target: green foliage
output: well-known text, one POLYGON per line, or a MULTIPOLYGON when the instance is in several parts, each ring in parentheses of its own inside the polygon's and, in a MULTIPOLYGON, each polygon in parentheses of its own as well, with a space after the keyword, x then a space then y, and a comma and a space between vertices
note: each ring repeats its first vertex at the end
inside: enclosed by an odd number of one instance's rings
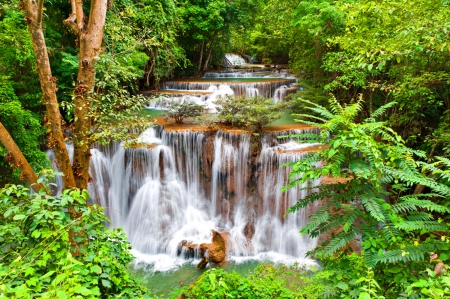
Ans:
POLYGON ((253 56, 259 57, 261 61, 272 61, 276 63, 288 63, 289 49, 293 46, 293 42, 296 38, 291 27, 289 25, 293 9, 298 3, 295 1, 281 1, 271 0, 269 1, 260 1, 256 3, 257 7, 253 11, 253 23, 251 27, 242 28, 240 36, 246 44, 246 50, 253 56))
POLYGON ((249 277, 243 277, 234 271, 229 273, 219 268, 215 268, 207 271, 198 278, 196 282, 189 286, 174 292, 170 298, 241 298, 245 299, 268 298, 307 298, 309 299, 322 298, 318 296, 323 287, 320 283, 314 284, 307 270, 296 266, 287 267, 283 265, 275 266, 268 264, 262 264, 255 269, 253 274, 249 277))
MULTIPOLYGON (((39 144, 43 142, 45 132, 40 121, 43 117, 41 113, 41 93, 36 71, 33 50, 26 25, 23 21, 23 17, 19 12, 17 4, 4 2, 0 6, 0 57, 0 121, 8 131, 36 172, 49 165, 44 153, 39 150, 39 144)), ((6 150, 0 144, 0 185, 2 186, 7 183, 20 183, 20 172, 9 164, 6 150)))
POLYGON ((135 74, 144 72, 145 76, 145 85, 150 86, 153 78, 155 87, 159 87, 159 81, 165 77, 171 77, 176 67, 181 66, 185 66, 186 61, 184 49, 179 46, 177 38, 179 33, 179 18, 176 5, 174 1, 149 0, 135 2, 127 0, 123 0, 116 3, 114 8, 110 14, 111 22, 107 23, 106 33, 109 53, 116 56, 126 62, 129 67, 136 68, 135 74), (145 53, 148 58, 140 61, 136 61, 137 55, 141 56, 145 53))
MULTIPOLYGON (((330 110, 304 99, 305 108, 313 113, 296 115, 305 123, 320 128, 320 133, 300 136, 309 139, 301 142, 315 141, 325 145, 317 152, 311 153, 304 159, 293 164, 293 170, 290 175, 291 181, 287 187, 293 187, 318 180, 323 180, 319 186, 308 186, 302 189, 310 190, 308 195, 288 210, 292 213, 317 201, 321 201, 321 207, 315 212, 301 232, 315 237, 328 233, 332 236, 314 250, 330 266, 340 268, 328 260, 328 256, 337 255, 341 249, 351 250, 350 243, 361 239, 363 268, 354 270, 355 281, 368 283, 365 288, 359 288, 362 298, 373 298, 377 289, 389 288, 382 296, 397 298, 409 284, 419 279, 420 275, 411 276, 411 271, 424 271, 428 265, 428 258, 432 252, 443 254, 446 258, 449 245, 447 236, 448 226, 444 219, 448 219, 450 211, 445 200, 450 194, 447 175, 450 164, 447 158, 437 157, 437 161, 427 163, 419 160, 426 158, 425 153, 406 147, 403 139, 384 123, 376 120, 395 104, 393 103, 381 107, 368 118, 356 122, 363 109, 362 100, 343 106, 334 97, 330 99, 330 110), (394 267, 394 282, 380 278, 381 273, 385 267, 394 267), (428 188, 426 193, 413 193, 411 188, 421 184, 428 188), (364 279, 355 276, 363 276, 363 272, 367 272, 364 279)), ((340 257, 337 263, 342 263, 346 258, 340 257)), ((357 290, 355 285, 348 290, 357 290)), ((329 298, 338 298, 334 294, 329 298)))
POLYGON ((191 63, 192 68, 185 70, 185 75, 198 73, 199 70, 207 70, 209 65, 220 66, 225 52, 234 50, 238 47, 238 51, 245 51, 245 40, 241 40, 241 36, 247 36, 253 22, 252 18, 257 14, 260 4, 260 0, 238 0, 234 1, 216 0, 212 0, 202 1, 197 0, 193 1, 180 1, 178 7, 178 12, 180 19, 181 34, 179 38, 180 44, 185 50, 187 56, 191 63), (209 56, 211 57, 206 64, 209 56))
POLYGON ((416 281, 406 288, 405 294, 412 297, 414 295, 421 294, 421 298, 433 299, 438 298, 445 298, 450 296, 450 277, 447 270, 443 276, 442 273, 437 273, 429 268, 424 271, 426 276, 416 281))
MULTIPOLYGON (((3 85, 0 81, 0 92, 3 96, 0 100, 0 121, 8 131, 28 161, 35 171, 39 171, 43 168, 49 166, 49 162, 45 154, 39 150, 39 142, 43 140, 44 130, 36 116, 29 111, 25 110, 17 99, 12 88, 8 88, 8 81, 4 81, 3 85)), ((21 179, 19 169, 14 167, 12 162, 7 155, 6 149, 0 144, 0 157, 2 157, 0 161, 0 185, 14 182, 19 183, 21 179)))
POLYGON ((177 101, 173 100, 168 103, 166 113, 167 118, 174 118, 175 122, 179 124, 183 123, 184 119, 189 118, 195 118, 201 115, 202 111, 204 110, 204 106, 196 104, 194 101, 187 99, 188 100, 177 101))
POLYGON ((0 95, 2 95, 2 103, 6 100, 2 90, 7 84, 9 92, 14 92, 14 99, 7 95, 6 99, 12 99, 19 100, 25 109, 31 109, 35 112, 41 111, 41 91, 36 70, 36 66, 33 48, 26 24, 23 20, 23 16, 18 9, 18 3, 9 3, 5 2, 0 5, 0 40, 2 41, 0 45, 0 95))
POLYGON ((268 99, 258 96, 246 98, 247 97, 238 97, 236 98, 228 96, 223 97, 219 97, 214 103, 219 106, 217 107, 218 115, 218 119, 232 125, 245 128, 252 127, 255 131, 259 132, 270 123, 278 119, 283 115, 284 111, 282 109, 287 105, 284 103, 279 103, 275 104, 272 99, 268 99))
POLYGON ((147 298, 147 290, 140 286, 139 281, 127 272, 128 264, 133 258, 129 251, 130 246, 122 229, 108 229, 104 224, 108 219, 104 216, 101 206, 85 204, 89 196, 86 190, 66 190, 58 197, 48 195, 42 192, 30 194, 30 190, 21 186, 10 185, 0 190, 0 250, 2 254, 0 258, 0 298, 118 298, 147 298), (81 245, 78 249, 79 256, 73 256, 74 248, 71 244, 70 234, 73 234, 73 241, 81 245), (78 216, 74 219, 70 213, 72 208, 78 216))
POLYGON ((291 16, 290 23, 295 37, 295 41, 290 49, 290 64, 295 71, 299 72, 303 72, 306 79, 311 81, 311 85, 317 85, 323 81, 323 71, 321 68, 325 54, 332 50, 329 46, 328 39, 341 35, 344 31, 345 23, 344 13, 338 6, 336 1, 320 0, 302 1, 293 6, 294 9, 291 16))

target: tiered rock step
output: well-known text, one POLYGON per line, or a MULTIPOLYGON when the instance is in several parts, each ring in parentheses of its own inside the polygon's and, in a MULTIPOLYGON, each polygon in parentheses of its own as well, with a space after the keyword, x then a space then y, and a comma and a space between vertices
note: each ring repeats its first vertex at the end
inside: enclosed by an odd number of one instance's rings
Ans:
POLYGON ((204 95, 208 95, 213 93, 212 91, 202 90, 157 90, 159 91, 153 90, 147 90, 139 92, 144 96, 161 95, 179 96, 181 97, 185 95, 197 96, 204 95))
POLYGON ((212 78, 190 79, 183 79, 168 81, 161 84, 161 89, 164 90, 207 90, 212 86, 219 88, 220 85, 228 85, 234 93, 235 96, 244 96, 247 94, 247 90, 252 89, 257 89, 259 95, 268 98, 272 98, 276 90, 283 85, 289 85, 296 82, 296 78, 275 78, 273 77, 269 78, 265 77, 251 78, 247 78, 212 78))

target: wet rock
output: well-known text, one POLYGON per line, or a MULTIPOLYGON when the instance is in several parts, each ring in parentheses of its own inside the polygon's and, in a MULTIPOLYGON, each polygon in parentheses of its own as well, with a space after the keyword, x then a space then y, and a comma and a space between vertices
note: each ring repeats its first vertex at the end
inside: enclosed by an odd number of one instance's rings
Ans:
POLYGON ((183 248, 187 243, 187 240, 182 240, 178 245, 177 250, 177 254, 178 256, 181 255, 183 248))
POLYGON ((183 240, 178 244, 177 253, 178 256, 183 255, 184 255, 185 258, 191 258, 195 257, 195 251, 199 246, 191 241, 183 240))
POLYGON ((224 262, 226 258, 227 247, 227 243, 229 235, 229 233, 220 233, 216 231, 213 231, 212 243, 208 244, 204 243, 200 244, 200 252, 209 256, 209 261, 220 264, 224 262))
POLYGON ((205 256, 204 256, 197 266, 198 269, 204 269, 209 262, 209 258, 205 256))

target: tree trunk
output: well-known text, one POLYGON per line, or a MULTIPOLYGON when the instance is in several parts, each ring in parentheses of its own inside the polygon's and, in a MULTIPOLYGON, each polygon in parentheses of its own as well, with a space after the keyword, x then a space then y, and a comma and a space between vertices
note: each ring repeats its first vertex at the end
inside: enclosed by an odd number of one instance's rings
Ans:
POLYGON ((76 186, 79 188, 87 189, 89 175, 90 153, 92 126, 91 112, 93 99, 91 95, 95 81, 95 67, 96 59, 100 54, 107 9, 107 0, 92 0, 89 19, 87 26, 82 27, 78 33, 80 46, 79 57, 79 66, 76 86, 74 91, 75 99, 74 123, 75 127, 74 134, 74 148, 73 171, 75 178, 76 186))
POLYGON ((23 0, 23 6, 26 13, 26 19, 31 36, 39 72, 39 77, 47 111, 48 125, 51 131, 51 140, 54 144, 56 157, 61 171, 64 173, 63 182, 65 188, 76 187, 87 188, 90 157, 91 131, 92 127, 91 118, 92 99, 90 93, 93 89, 95 78, 95 59, 100 54, 107 9, 107 0, 91 0, 90 14, 87 25, 85 19, 82 0, 71 0, 72 12, 64 22, 66 26, 70 27, 78 37, 80 47, 78 76, 74 93, 75 101, 74 161, 72 167, 64 140, 61 127, 61 119, 56 94, 56 81, 52 76, 49 60, 42 27, 43 0, 37 3, 33 0, 23 0))
POLYGON ((203 56, 205 44, 205 41, 203 41, 201 45, 200 56, 198 64, 198 73, 200 73, 203 60, 203 56))
POLYGON ((41 190, 45 190, 45 187, 41 184, 37 183, 38 178, 30 165, 6 129, 0 121, 0 141, 6 149, 12 156, 14 160, 14 166, 18 167, 22 171, 21 178, 25 180, 33 189, 37 194, 41 190))
POLYGON ((212 54, 213 46, 216 38, 218 34, 218 31, 216 31, 210 43, 210 47, 209 49, 207 58, 204 65, 203 70, 206 71, 209 65, 209 62, 211 58, 212 54))
POLYGON ((56 80, 52 75, 45 41, 42 26, 42 20, 43 0, 39 0, 39 4, 32 0, 23 0, 22 5, 25 11, 26 15, 25 19, 27 23, 31 37, 35 55, 41 88, 43 95, 43 100, 46 107, 48 123, 47 124, 50 130, 50 141, 54 146, 55 156, 58 162, 60 170, 65 174, 62 178, 65 188, 75 187, 75 180, 73 175, 69 155, 65 143, 61 126, 61 116, 56 95, 56 80))

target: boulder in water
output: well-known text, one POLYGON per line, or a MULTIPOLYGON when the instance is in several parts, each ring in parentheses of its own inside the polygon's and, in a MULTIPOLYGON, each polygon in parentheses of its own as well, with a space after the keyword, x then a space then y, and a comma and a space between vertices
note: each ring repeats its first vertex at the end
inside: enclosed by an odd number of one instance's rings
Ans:
POLYGON ((216 231, 213 231, 212 243, 208 244, 204 243, 200 244, 200 252, 205 255, 208 251, 209 260, 215 263, 219 264, 224 262, 226 258, 227 246, 227 242, 229 233, 220 233, 216 231))
POLYGON ((204 256, 200 262, 197 266, 198 269, 204 269, 208 263, 209 262, 209 258, 205 256, 204 256))

